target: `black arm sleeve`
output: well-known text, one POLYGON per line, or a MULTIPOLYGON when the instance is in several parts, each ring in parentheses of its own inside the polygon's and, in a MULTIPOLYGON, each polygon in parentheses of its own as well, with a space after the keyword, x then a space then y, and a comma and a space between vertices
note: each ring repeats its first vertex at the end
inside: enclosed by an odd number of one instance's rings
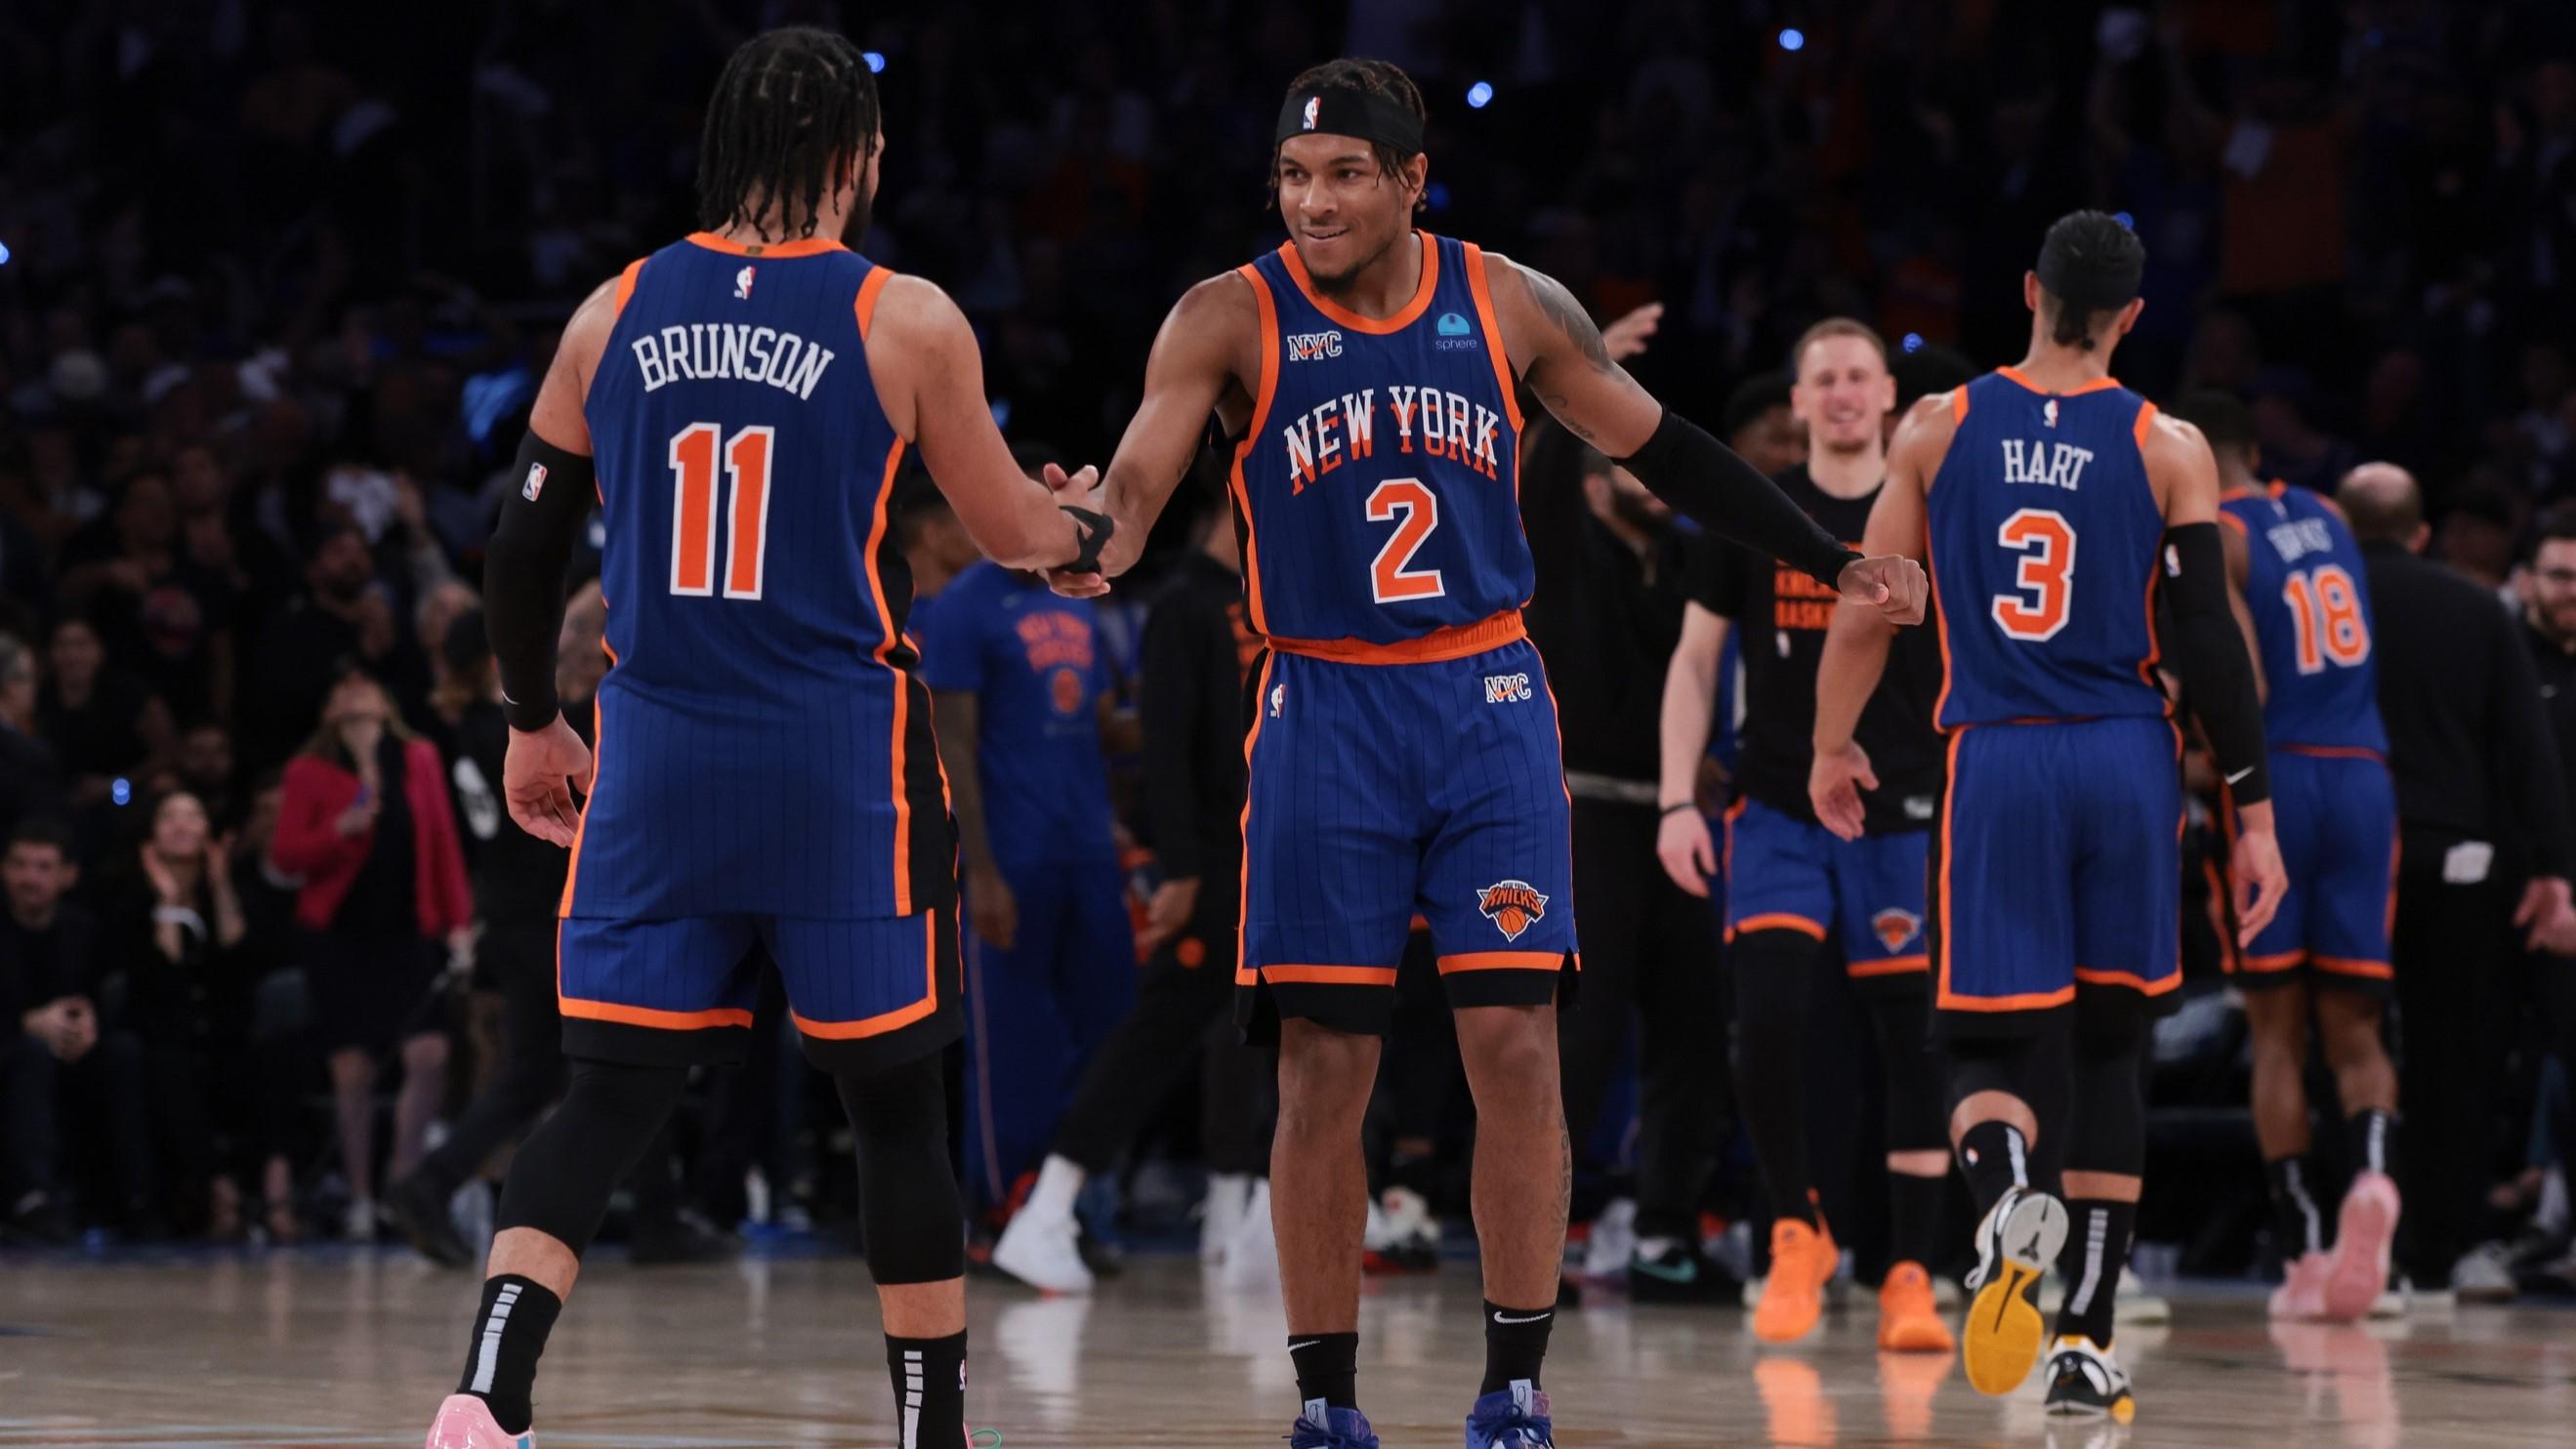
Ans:
POLYGON ((1631 456, 1616 460, 1665 502, 1714 533, 1788 563, 1831 588, 1838 588, 1841 571, 1860 557, 1827 532, 1767 477, 1703 430, 1667 409, 1651 438, 1631 456))
POLYGON ((530 433, 523 439, 513 469, 521 484, 504 499, 496 529, 486 552, 484 595, 486 624, 501 679, 506 715, 514 729, 542 729, 560 714, 554 681, 556 657, 563 612, 565 574, 576 540, 596 498, 593 459, 554 447, 530 433))
POLYGON ((1147 620, 1140 653, 1139 713, 1143 734, 1143 792, 1155 850, 1167 879, 1196 878, 1206 869, 1200 855, 1201 818, 1208 807, 1196 774, 1204 751, 1202 704, 1207 692, 1208 627, 1196 597, 1176 588, 1162 597, 1147 620))
POLYGON ((2252 664, 2228 599, 2226 566, 2217 523, 2186 524, 2166 531, 2167 595, 2173 624, 2173 663, 2236 804, 2259 804, 2269 799, 2268 765, 2261 706, 2252 664))
POLYGON ((2490 709, 2495 723, 2493 766, 2497 792, 2507 813, 2516 817, 2536 875, 2567 877, 2576 861, 2576 839, 2572 839, 2561 763, 2545 717, 2538 678, 2511 617, 2498 610, 2495 683, 2497 695, 2490 709))

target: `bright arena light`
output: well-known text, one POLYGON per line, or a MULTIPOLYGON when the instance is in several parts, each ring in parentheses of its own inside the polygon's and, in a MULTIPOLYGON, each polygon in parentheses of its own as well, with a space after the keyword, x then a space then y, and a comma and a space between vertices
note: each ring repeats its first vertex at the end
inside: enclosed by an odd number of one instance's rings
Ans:
POLYGON ((1924 344, 1924 338, 1918 333, 1909 332, 1903 335, 1900 343, 1901 351, 1906 354, 1912 354, 1920 350, 1924 344))
POLYGON ((2123 211, 2113 213, 2114 219, 2120 223, 2125 229, 2135 230, 2135 222, 2131 213, 2123 211))
POLYGON ((1778 43, 1784 51, 1795 52, 1802 50, 1806 40, 1802 31, 1794 27, 1781 29, 1778 36, 1778 43))
POLYGON ((6 265, 11 258, 11 252, 5 243, 0 243, 0 265, 6 265))
POLYGON ((883 53, 871 50, 863 53, 862 57, 872 73, 882 73, 886 65, 886 59, 883 53))
POLYGON ((1466 101, 1471 109, 1481 109, 1488 105, 1494 96, 1494 87, 1489 83, 1481 80, 1472 84, 1467 90, 1466 101))

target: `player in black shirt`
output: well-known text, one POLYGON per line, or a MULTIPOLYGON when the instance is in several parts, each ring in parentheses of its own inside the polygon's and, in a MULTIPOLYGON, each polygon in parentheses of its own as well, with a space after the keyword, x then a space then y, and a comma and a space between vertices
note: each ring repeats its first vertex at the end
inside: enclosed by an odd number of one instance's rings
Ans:
MULTIPOLYGON (((1729 624, 1743 629, 1744 710, 1734 802, 1727 815, 1728 941, 1736 979, 1736 1083, 1773 1209, 1772 1268, 1753 1322, 1763 1341, 1791 1342, 1813 1329, 1838 1254, 1813 1197, 1803 1088, 1809 975, 1833 943, 1855 988, 1865 994, 1883 1060, 1894 1260, 1881 1287, 1880 1347, 1891 1350, 1949 1353, 1953 1339, 1937 1313, 1926 1263, 1936 1250, 1937 1213, 1948 1171, 1943 1078, 1929 1043, 1924 869, 1942 768, 1930 712, 1941 670, 1932 629, 1906 632, 1858 730, 1878 773, 1868 798, 1868 835, 1843 843, 1820 826, 1807 797, 1818 662, 1837 598, 1797 572, 1728 544, 1705 547, 1663 701, 1658 855, 1681 887, 1703 895, 1720 866, 1691 790, 1708 737, 1717 663, 1729 624)), ((1811 327, 1794 350, 1793 408, 1809 433, 1808 462, 1779 476, 1781 487, 1839 539, 1858 540, 1885 477, 1885 423, 1896 397, 1883 342, 1862 323, 1836 318, 1811 327)))

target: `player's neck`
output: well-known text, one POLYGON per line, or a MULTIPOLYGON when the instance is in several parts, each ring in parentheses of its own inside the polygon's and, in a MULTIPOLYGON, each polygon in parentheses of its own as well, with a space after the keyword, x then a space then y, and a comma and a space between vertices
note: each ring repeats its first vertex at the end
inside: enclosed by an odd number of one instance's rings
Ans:
POLYGON ((1887 470, 1883 446, 1871 446, 1845 452, 1811 446, 1806 466, 1811 480, 1820 492, 1837 499, 1849 500, 1867 496, 1883 485, 1887 470))
POLYGON ((1376 321, 1393 317, 1408 307, 1420 287, 1423 249, 1416 234, 1410 227, 1378 256, 1349 277, 1331 285, 1317 279, 1315 289, 1349 310, 1376 321))
POLYGON ((2052 393, 2068 393, 2111 377, 2110 352, 2106 347, 2089 350, 2062 345, 2034 336, 2031 348, 2015 369, 2033 383, 2052 393))
POLYGON ((2222 468, 2220 479, 2223 495, 2231 495, 2239 493, 2261 493, 2267 491, 2266 485, 2251 472, 2222 468))
MULTIPOLYGON (((715 230, 712 234, 736 245, 758 248, 775 247, 810 238, 794 236, 775 208, 767 208, 752 222, 736 222, 715 230)), ((811 238, 836 239, 843 237, 849 218, 848 209, 827 199, 817 212, 811 238)))

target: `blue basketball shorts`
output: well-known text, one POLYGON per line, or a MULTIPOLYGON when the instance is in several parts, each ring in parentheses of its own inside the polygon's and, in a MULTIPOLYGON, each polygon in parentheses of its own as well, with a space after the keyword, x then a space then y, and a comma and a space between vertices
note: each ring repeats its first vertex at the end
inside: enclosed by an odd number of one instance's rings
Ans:
POLYGON ((954 905, 891 918, 820 919, 744 914, 641 920, 571 917, 558 922, 558 992, 568 1056, 641 1065, 688 1065, 740 1061, 748 1045, 763 963, 775 962, 808 1058, 825 1071, 867 1072, 901 1064, 955 1042, 961 1031, 958 926, 954 905))
POLYGON ((1577 969, 1570 824, 1555 706, 1536 647, 1522 638, 1481 652, 1424 662, 1360 662, 1273 651, 1253 677, 1237 1019, 1257 1036, 1267 1036, 1280 1016, 1309 1019, 1337 1030, 1384 1035, 1393 1023, 1396 968, 1417 915, 1428 927, 1442 982, 1453 1006, 1546 1004, 1557 1000, 1577 969))
POLYGON ((1921 990, 1930 978, 1924 907, 1930 831, 1917 829, 1844 841, 1821 826, 1748 798, 1739 800, 1726 816, 1727 939, 1765 929, 1787 929, 1821 942, 1838 940, 1848 977, 1868 990, 1921 990))
POLYGON ((2181 799, 2178 732, 2168 720, 2150 717, 2116 717, 2080 721, 1970 726, 1951 734, 1942 812, 1934 833, 1929 909, 1937 1015, 1947 1035, 2026 1034, 2071 1005, 2085 1013, 2147 1012, 2169 1002, 2180 983, 2179 930, 2181 799))
MULTIPOLYGON (((2275 917, 2249 945, 2239 945, 2225 876, 2211 863, 2211 900, 2225 968, 2238 987, 2253 991, 2308 978, 2316 984, 2386 997, 2394 991, 2390 946, 2398 852, 2398 819, 2393 781, 2383 760, 2373 751, 2276 747, 2269 756, 2275 828, 2290 886, 2275 917)), ((2231 848, 2240 828, 2232 803, 2222 800, 2221 819, 2231 848)))

